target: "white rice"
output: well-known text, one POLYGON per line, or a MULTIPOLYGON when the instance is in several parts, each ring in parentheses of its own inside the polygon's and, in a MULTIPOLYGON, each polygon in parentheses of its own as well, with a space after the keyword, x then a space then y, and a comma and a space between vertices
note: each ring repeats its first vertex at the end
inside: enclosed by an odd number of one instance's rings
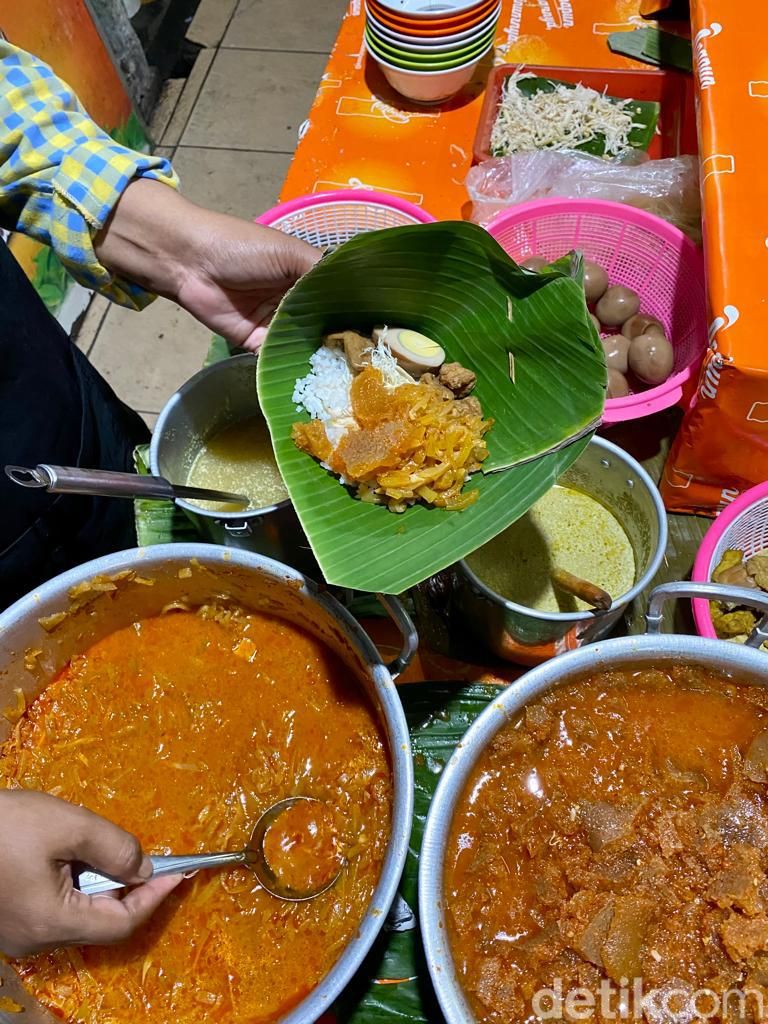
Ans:
POLYGON ((351 406, 350 393, 352 374, 342 350, 322 345, 310 358, 311 372, 305 377, 297 380, 292 398, 297 407, 297 412, 305 410, 312 418, 322 420, 331 444, 335 446, 347 430, 355 424, 351 406))
MULTIPOLYGON (((335 447, 347 431, 356 426, 351 405, 350 390, 353 377, 342 348, 323 345, 310 357, 311 372, 306 376, 297 380, 292 397, 298 412, 305 411, 314 419, 318 419, 324 424, 329 441, 335 447)), ((372 349, 372 364, 383 373, 386 385, 393 388, 413 379, 400 369, 387 345, 380 342, 372 349)))

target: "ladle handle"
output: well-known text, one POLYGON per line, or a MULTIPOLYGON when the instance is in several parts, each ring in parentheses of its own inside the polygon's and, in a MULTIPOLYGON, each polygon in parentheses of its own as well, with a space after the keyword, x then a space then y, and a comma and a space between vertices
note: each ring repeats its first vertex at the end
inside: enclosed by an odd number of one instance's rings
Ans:
POLYGON ((403 645, 399 655, 386 666, 391 676, 394 680, 408 667, 418 648, 418 634, 413 622, 400 600, 392 595, 378 593, 377 598, 399 630, 403 637, 403 645))
POLYGON ((32 469, 15 466, 6 466, 6 475, 14 482, 24 487, 43 488, 52 493, 62 493, 132 498, 139 497, 174 500, 174 487, 166 478, 122 472, 40 464, 32 469))
MULTIPOLYGON (((153 877, 175 874, 183 874, 199 870, 238 865, 245 863, 245 853, 241 851, 193 855, 169 856, 150 856, 153 867, 153 877)), ((94 871, 89 868, 74 873, 74 885, 82 892, 89 895, 95 895, 106 892, 126 888, 125 883, 94 871)))

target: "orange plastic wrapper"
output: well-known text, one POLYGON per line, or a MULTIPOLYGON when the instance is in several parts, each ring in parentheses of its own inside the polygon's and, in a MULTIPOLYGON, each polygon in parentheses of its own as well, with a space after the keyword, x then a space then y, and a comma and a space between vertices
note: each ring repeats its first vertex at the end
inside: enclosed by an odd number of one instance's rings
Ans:
POLYGON ((759 42, 768 35, 768 4, 749 4, 749 14, 742 5, 725 5, 717 0, 691 0, 699 115, 699 129, 705 246, 710 310, 710 346, 699 379, 698 386, 669 458, 662 483, 662 493, 668 510, 714 515, 746 489, 768 478, 768 173, 763 139, 768 136, 768 61, 759 42))

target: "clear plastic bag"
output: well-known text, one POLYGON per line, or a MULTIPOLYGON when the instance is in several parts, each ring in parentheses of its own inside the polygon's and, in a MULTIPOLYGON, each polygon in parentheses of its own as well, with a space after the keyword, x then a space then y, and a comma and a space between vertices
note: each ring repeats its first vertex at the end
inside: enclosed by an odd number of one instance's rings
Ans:
POLYGON ((642 154, 633 154, 623 161, 610 161, 582 152, 546 150, 520 153, 488 160, 470 169, 465 184, 472 201, 471 221, 486 226, 497 213, 519 203, 551 196, 611 200, 644 209, 673 223, 697 242, 701 242, 701 213, 697 158, 690 156, 653 160, 642 154))

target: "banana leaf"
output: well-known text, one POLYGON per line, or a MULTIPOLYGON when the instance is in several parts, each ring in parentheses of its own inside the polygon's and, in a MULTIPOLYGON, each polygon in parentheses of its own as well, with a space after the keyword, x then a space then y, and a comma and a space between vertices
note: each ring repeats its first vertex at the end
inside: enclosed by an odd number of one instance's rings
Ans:
POLYGON ((589 319, 581 285, 581 260, 574 255, 560 260, 538 276, 521 270, 482 228, 460 221, 383 230, 358 236, 321 260, 285 297, 274 318, 258 361, 258 391, 278 463, 297 514, 328 583, 353 589, 399 593, 466 555, 513 523, 545 492, 582 451, 602 414, 607 376, 600 341, 589 319), (351 327, 367 332, 380 323, 414 328, 440 342, 448 356, 478 373, 476 394, 494 425, 487 438, 490 455, 483 469, 466 485, 480 491, 476 503, 461 513, 415 506, 400 515, 361 501, 291 441, 291 424, 306 417, 291 402, 295 381, 309 371, 309 358, 329 332, 351 327))
MULTIPOLYGON (((630 147, 647 152, 657 127, 660 111, 660 104, 656 102, 631 99, 630 108, 635 125, 628 134, 630 147)), ((553 92, 558 84, 570 88, 575 88, 575 83, 540 77, 534 77, 520 80, 515 84, 522 94, 529 97, 539 92, 553 92)), ((601 157, 606 156, 606 140, 604 135, 598 135, 594 139, 572 148, 601 157)), ((618 104, 625 101, 619 98, 608 96, 609 101, 618 104)), ((494 156, 505 155, 500 151, 494 152, 494 156)))
POLYGON ((365 962, 335 1006, 335 1016, 340 1024, 438 1024, 444 1019, 439 1009, 424 957, 418 919, 418 864, 426 816, 443 767, 472 722, 499 693, 498 687, 476 684, 460 687, 443 684, 428 683, 400 687, 400 693, 411 733, 415 782, 413 830, 403 876, 395 903, 380 936, 365 962))

